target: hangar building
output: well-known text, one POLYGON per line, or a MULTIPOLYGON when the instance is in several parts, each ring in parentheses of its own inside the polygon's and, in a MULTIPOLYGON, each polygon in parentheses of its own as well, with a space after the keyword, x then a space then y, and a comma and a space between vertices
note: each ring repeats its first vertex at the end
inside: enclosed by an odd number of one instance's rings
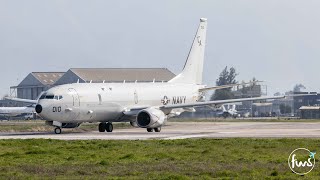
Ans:
POLYGON ((12 97, 16 97, 26 99, 36 99, 40 93, 54 86, 54 83, 64 75, 64 72, 33 72, 28 75, 22 81, 18 86, 10 87, 11 93, 10 93, 12 97))
POLYGON ((167 82, 176 75, 166 68, 73 68, 65 72, 33 72, 23 79, 21 83, 17 86, 10 87, 10 96, 25 99, 36 99, 41 92, 58 85, 74 83, 78 82, 82 83, 95 82, 93 83, 104 82, 109 83, 111 82, 116 83, 129 82, 133 82, 137 81, 138 83, 143 82, 167 82))
POLYGON ((300 112, 300 117, 303 119, 320 119, 320 106, 303 106, 298 109, 302 112, 300 112))
POLYGON ((56 85, 75 83, 79 81, 81 83, 90 83, 88 82, 100 83, 104 82, 109 83, 121 83, 125 81, 128 82, 154 82, 152 81, 159 82, 166 82, 176 76, 172 72, 165 68, 72 68, 65 73, 55 84, 56 85))

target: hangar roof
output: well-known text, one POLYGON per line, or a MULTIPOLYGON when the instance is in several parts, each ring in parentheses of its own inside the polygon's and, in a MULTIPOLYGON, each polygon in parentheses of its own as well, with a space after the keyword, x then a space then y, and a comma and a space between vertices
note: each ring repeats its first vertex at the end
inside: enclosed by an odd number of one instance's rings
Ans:
POLYGON ((43 84, 46 85, 52 85, 66 73, 64 72, 32 72, 31 74, 38 80, 43 84))
POLYGON ((320 110, 320 106, 303 106, 298 109, 302 110, 320 110))
POLYGON ((37 87, 50 86, 52 85, 66 73, 63 72, 33 72, 27 75, 18 86, 11 87, 11 88, 32 87, 37 87))
POLYGON ((268 106, 272 106, 273 103, 254 103, 252 104, 258 107, 268 106))
POLYGON ((71 71, 78 76, 78 77, 87 82, 92 80, 94 82, 106 81, 107 82, 118 82, 126 80, 126 81, 130 81, 147 82, 153 81, 155 78, 155 81, 168 81, 174 77, 176 75, 166 68, 71 68, 70 71, 71 71))
POLYGON ((79 82, 90 82, 92 79, 92 82, 123 82, 124 80, 127 82, 133 82, 137 80, 139 82, 152 82, 154 79, 157 83, 162 81, 166 82, 175 77, 175 74, 166 68, 72 68, 66 72, 32 72, 18 85, 10 88, 42 87, 44 86, 49 87, 63 84, 76 83, 79 79, 79 82))

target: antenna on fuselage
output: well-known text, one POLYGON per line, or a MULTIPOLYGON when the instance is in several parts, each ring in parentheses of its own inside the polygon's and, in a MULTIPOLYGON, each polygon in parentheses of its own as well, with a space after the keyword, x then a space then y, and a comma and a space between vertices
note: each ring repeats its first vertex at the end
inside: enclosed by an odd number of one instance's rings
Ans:
POLYGON ((78 83, 81 81, 78 79, 77 82, 78 83))
POLYGON ((155 79, 153 79, 153 83, 155 83, 155 79))
POLYGON ((137 83, 137 80, 134 82, 137 83))
POLYGON ((92 83, 92 80, 90 80, 90 83, 92 83))
POLYGON ((105 80, 103 80, 103 83, 105 83, 105 80))
POLYGON ((124 80, 123 83, 126 83, 126 80, 124 80))

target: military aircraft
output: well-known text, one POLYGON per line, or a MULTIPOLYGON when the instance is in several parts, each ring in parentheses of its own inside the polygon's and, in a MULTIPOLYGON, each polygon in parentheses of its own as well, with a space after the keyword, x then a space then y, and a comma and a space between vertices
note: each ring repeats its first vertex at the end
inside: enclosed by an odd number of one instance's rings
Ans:
POLYGON ((130 122, 132 126, 146 128, 148 132, 160 132, 162 127, 169 118, 179 115, 185 111, 195 111, 194 107, 201 106, 210 106, 215 108, 219 108, 224 104, 229 103, 258 100, 286 98, 285 96, 271 97, 265 97, 238 99, 224 100, 203 102, 203 91, 232 87, 236 85, 230 85, 219 87, 208 87, 202 84, 202 79, 205 47, 206 41, 207 19, 201 17, 199 26, 190 51, 182 72, 168 82, 158 83, 154 82, 146 83, 78 83, 62 85, 54 87, 44 92, 38 100, 28 100, 28 102, 37 104, 35 110, 42 118, 46 120, 46 124, 56 127, 54 131, 57 135, 61 133, 61 128, 74 128, 85 122, 100 122, 98 129, 101 132, 113 132, 113 122, 130 122))
POLYGON ((218 115, 223 117, 226 118, 230 117, 235 118, 237 118, 239 115, 238 111, 236 109, 236 104, 232 104, 230 108, 230 104, 228 104, 226 109, 226 107, 225 107, 226 105, 222 105, 221 108, 221 112, 218 113, 218 115))
POLYGON ((8 119, 15 117, 21 117, 27 120, 29 120, 33 118, 35 113, 35 106, 33 105, 28 105, 30 106, 20 107, 0 107, 0 116, 2 116, 8 119))

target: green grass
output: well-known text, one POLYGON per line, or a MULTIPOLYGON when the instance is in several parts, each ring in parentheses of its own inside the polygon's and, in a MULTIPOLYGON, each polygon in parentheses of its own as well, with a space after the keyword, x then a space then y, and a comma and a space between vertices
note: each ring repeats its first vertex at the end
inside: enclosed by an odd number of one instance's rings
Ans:
POLYGON ((287 159, 290 153, 295 149, 299 147, 304 147, 318 152, 320 145, 320 139, 260 139, 234 138, 232 139, 204 139, 170 140, 130 141, 104 141, 100 140, 88 141, 31 140, 0 140, 0 179, 212 179, 212 178, 223 179, 319 179, 320 175, 319 161, 317 160, 315 169, 308 175, 301 177, 291 172, 287 164, 287 159))

